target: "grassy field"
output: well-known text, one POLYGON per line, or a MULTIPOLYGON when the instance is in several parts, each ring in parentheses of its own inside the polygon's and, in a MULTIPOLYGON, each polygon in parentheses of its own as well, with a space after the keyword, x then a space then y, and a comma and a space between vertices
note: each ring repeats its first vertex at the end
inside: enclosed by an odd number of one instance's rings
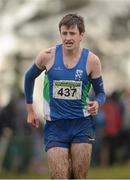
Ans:
POLYGON ((108 168, 100 167, 92 168, 89 170, 89 174, 88 178, 93 179, 130 179, 130 165, 114 165, 116 166, 112 166, 108 168))
MULTIPOLYGON (((130 179, 130 165, 114 165, 116 166, 112 166, 108 168, 102 167, 100 167, 90 168, 89 172, 88 179, 130 179)), ((9 172, 5 171, 1 173, 0 174, 0 179, 48 179, 49 177, 48 173, 46 172, 48 171, 43 172, 43 174, 39 174, 34 172, 20 173, 21 174, 14 172, 9 172)))

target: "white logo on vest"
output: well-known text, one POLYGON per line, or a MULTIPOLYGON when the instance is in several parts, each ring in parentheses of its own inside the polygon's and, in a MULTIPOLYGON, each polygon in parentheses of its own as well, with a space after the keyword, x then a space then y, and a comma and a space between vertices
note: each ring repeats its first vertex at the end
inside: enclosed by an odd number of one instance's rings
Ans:
POLYGON ((75 75, 75 80, 81 80, 83 72, 83 70, 77 69, 75 75))

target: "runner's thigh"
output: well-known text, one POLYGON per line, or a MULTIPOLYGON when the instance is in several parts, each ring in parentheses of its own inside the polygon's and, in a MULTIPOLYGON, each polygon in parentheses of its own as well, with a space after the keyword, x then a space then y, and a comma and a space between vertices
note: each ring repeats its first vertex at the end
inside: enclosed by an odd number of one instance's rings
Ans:
POLYGON ((90 164, 91 156, 92 148, 92 144, 84 143, 73 143, 71 146, 71 155, 72 165, 72 169, 74 176, 75 179, 85 179, 87 175, 88 169, 90 164))
POLYGON ((48 162, 50 174, 51 178, 56 179, 67 179, 69 176, 69 152, 67 148, 55 147, 48 149, 47 154, 48 158, 48 162))

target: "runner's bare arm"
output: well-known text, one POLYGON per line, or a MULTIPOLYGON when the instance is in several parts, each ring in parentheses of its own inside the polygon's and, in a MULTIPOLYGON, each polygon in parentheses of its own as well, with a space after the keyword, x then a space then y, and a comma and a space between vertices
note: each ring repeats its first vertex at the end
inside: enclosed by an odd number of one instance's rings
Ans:
POLYGON ((38 127, 39 126, 39 122, 38 117, 33 106, 33 92, 35 80, 45 69, 46 71, 46 66, 47 68, 50 62, 51 53, 51 49, 49 50, 50 49, 43 51, 42 51, 39 53, 35 61, 35 62, 27 72, 26 71, 25 78, 25 82, 24 86, 25 92, 26 105, 28 114, 27 121, 30 124, 34 127, 38 127))
POLYGON ((98 77, 102 76, 102 71, 100 59, 99 60, 98 56, 97 56, 93 53, 91 51, 88 59, 88 67, 87 71, 89 74, 90 76, 91 74, 91 78, 94 79, 98 78, 98 77))
POLYGON ((105 101, 105 94, 103 84, 102 76, 102 72, 101 63, 99 59, 95 54, 91 53, 90 55, 89 62, 89 70, 91 78, 91 82, 95 93, 95 97, 94 101, 90 101, 88 105, 89 105, 88 108, 88 112, 92 115, 96 115, 99 109, 99 106, 103 104, 105 101))
POLYGON ((47 49, 40 52, 37 57, 35 61, 36 66, 40 69, 43 70, 47 70, 51 67, 49 66, 52 66, 54 57, 55 49, 54 47, 47 49))

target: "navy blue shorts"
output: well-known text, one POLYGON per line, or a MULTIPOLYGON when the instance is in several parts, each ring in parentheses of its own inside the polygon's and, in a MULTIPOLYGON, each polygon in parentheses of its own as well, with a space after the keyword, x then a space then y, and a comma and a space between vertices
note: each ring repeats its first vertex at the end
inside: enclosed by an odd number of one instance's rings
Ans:
POLYGON ((92 116, 90 116, 80 119, 71 119, 52 121, 46 121, 46 123, 44 129, 44 135, 45 151, 46 151, 50 148, 54 147, 58 147, 69 148, 72 143, 91 143, 91 144, 95 142, 95 122, 92 116))

